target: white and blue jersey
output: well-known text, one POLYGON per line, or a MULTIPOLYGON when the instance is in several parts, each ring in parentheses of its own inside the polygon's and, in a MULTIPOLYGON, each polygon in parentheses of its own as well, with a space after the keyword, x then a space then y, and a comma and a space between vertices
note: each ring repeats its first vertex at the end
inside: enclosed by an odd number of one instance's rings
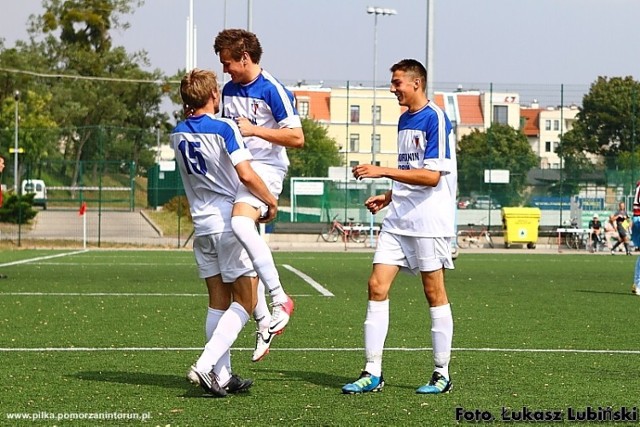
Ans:
POLYGON ((189 117, 177 125, 170 136, 171 143, 189 203, 196 236, 231 231, 231 213, 240 181, 235 168, 238 163, 252 159, 251 154, 245 146, 237 125, 231 120, 217 118, 210 114, 189 117))
MULTIPOLYGON (((231 81, 225 84, 222 94, 222 101, 223 105, 222 116, 234 120, 240 117, 245 117, 255 125, 272 129, 287 128, 301 128, 301 120, 295 107, 293 94, 289 91, 276 79, 263 69, 258 77, 253 81, 247 84, 238 84, 231 81)), ((271 143, 261 138, 255 137, 247 137, 244 142, 251 152, 255 161, 278 169, 286 174, 289 164, 285 147, 271 143)))
POLYGON ((433 102, 429 102, 423 109, 412 113, 407 111, 400 116, 398 128, 398 169, 425 169, 442 172, 439 182, 435 187, 405 184, 394 180, 392 188, 392 200, 389 206, 389 211, 383 221, 382 228, 389 233, 419 237, 455 237, 455 201, 457 186, 456 148, 452 135, 452 125, 445 113, 433 102))

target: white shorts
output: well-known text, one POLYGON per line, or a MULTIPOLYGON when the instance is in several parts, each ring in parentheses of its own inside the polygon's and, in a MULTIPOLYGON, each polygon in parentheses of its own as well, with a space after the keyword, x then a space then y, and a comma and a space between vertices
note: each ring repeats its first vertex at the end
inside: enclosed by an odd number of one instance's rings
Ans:
POLYGON ((246 251, 232 232, 225 232, 195 237, 193 246, 196 263, 198 267, 199 277, 203 279, 221 274, 223 283, 233 283, 238 277, 245 276, 255 277, 257 275, 246 251))
POLYGON ((393 234, 383 231, 381 231, 374 256, 373 264, 398 265, 401 269, 416 275, 420 272, 429 272, 439 270, 442 268, 450 269, 454 269, 454 266, 451 254, 451 239, 442 237, 416 237, 393 234))
MULTIPOLYGON (((283 187, 284 173, 281 171, 270 166, 256 162, 252 162, 252 166, 256 172, 264 182, 271 193, 278 199, 283 187)), ((251 192, 245 185, 241 183, 238 188, 235 200, 235 203, 241 202, 246 203, 256 208, 260 208, 261 216, 264 216, 267 212, 267 205, 261 200, 254 196, 251 192)))

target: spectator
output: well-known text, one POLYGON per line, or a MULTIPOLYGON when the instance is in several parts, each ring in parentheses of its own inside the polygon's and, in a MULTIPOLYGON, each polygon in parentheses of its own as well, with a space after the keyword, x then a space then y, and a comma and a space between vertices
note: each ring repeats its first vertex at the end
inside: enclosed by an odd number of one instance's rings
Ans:
POLYGON ((604 236, 607 247, 610 250, 612 250, 612 245, 611 241, 614 240, 618 241, 619 237, 617 231, 617 226, 615 220, 615 215, 610 215, 607 221, 604 225, 604 236))
POLYGON ((593 219, 589 222, 588 226, 590 230, 590 234, 591 252, 593 253, 597 251, 597 247, 599 243, 601 243, 603 227, 602 223, 601 223, 597 214, 594 214, 593 219))

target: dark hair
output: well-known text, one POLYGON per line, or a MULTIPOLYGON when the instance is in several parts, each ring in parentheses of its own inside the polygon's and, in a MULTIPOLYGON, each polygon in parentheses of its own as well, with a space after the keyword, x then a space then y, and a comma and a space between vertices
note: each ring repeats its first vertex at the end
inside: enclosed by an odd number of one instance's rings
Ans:
POLYGON ((246 52, 255 64, 259 64, 263 51, 259 39, 254 33, 241 29, 226 29, 220 32, 219 32, 214 41, 214 50, 217 55, 223 50, 228 50, 231 56, 235 61, 239 61, 242 57, 243 53, 246 52))
POLYGON ((195 69, 185 74, 181 81, 180 92, 183 103, 192 113, 194 109, 200 108, 207 104, 212 95, 212 92, 218 92, 218 85, 216 73, 210 70, 195 69))
POLYGON ((426 89, 427 70, 420 62, 414 59, 403 59, 392 66, 390 70, 392 73, 396 71, 402 71, 406 73, 411 74, 417 78, 419 78, 423 89, 426 89))

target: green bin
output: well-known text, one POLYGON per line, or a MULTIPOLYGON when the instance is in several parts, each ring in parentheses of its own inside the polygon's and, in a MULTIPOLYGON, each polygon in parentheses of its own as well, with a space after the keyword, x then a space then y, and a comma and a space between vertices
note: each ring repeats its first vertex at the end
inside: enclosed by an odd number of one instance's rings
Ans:
POLYGON ((538 238, 538 230, 541 216, 541 212, 539 208, 510 207, 502 208, 502 217, 504 236, 504 243, 507 248, 512 244, 527 244, 527 248, 531 249, 535 248, 538 238))

